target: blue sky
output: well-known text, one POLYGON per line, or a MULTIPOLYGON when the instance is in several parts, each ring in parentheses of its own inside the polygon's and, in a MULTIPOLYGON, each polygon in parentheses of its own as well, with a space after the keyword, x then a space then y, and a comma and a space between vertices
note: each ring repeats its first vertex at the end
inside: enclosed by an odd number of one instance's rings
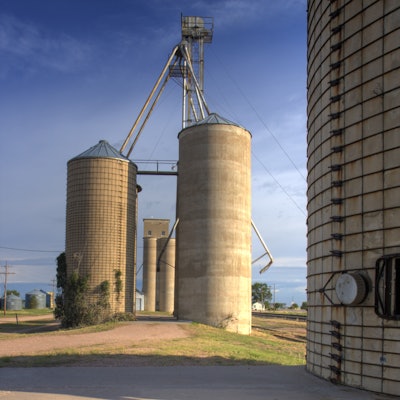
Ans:
MULTIPOLYGON (((252 209, 253 219, 276 260, 269 272, 259 275, 263 260, 253 266, 253 280, 273 283, 273 274, 280 273, 291 281, 288 267, 304 267, 304 277, 293 290, 304 295, 306 253, 306 0, 193 0, 0 0, 0 191, 0 266, 9 263, 16 274, 9 277, 10 282, 49 282, 55 277, 55 257, 64 249, 65 233, 66 162, 103 139, 119 149, 174 46, 180 42, 180 15, 214 17, 214 41, 205 47, 205 96, 211 110, 247 128, 252 134, 252 209)), ((131 159, 176 160, 178 152, 177 135, 181 128, 181 87, 171 80, 132 155, 131 159)), ((142 218, 175 218, 175 178, 138 176, 138 182, 143 188, 139 200, 138 265, 141 261, 142 218)), ((262 247, 254 239, 253 248, 254 259, 262 253, 262 247)))

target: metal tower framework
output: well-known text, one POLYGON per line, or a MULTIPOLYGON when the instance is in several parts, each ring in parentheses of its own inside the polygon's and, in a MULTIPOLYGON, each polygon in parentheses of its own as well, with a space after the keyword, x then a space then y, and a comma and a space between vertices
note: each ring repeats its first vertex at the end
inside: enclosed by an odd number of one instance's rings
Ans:
MULTIPOLYGON (((122 155, 136 130, 136 135, 126 154, 128 158, 137 142, 169 79, 177 78, 182 80, 182 128, 185 128, 205 118, 210 112, 204 96, 204 44, 212 42, 213 32, 213 17, 181 16, 181 42, 173 48, 172 52, 134 123, 120 150, 122 155), (140 122, 145 114, 144 120, 139 127, 140 122)), ((272 256, 253 221, 250 222, 265 251, 261 256, 252 261, 252 265, 267 255, 270 261, 259 271, 263 274, 273 263, 272 256)), ((159 171, 159 162, 157 162, 157 171, 138 171, 138 174, 149 175, 177 175, 177 171, 159 171)), ((179 221, 178 218, 168 237, 167 244, 179 221)), ((160 253, 160 258, 165 249, 160 253)))
POLYGON ((199 97, 204 95, 204 43, 212 43, 213 29, 213 19, 209 17, 187 17, 181 16, 181 25, 182 43, 187 51, 192 67, 188 69, 186 66, 185 56, 181 59, 182 63, 178 71, 183 80, 182 123, 183 128, 190 125, 198 120, 200 115, 204 118, 204 111, 199 97))
POLYGON ((173 48, 172 52, 131 129, 124 142, 120 150, 121 153, 125 150, 134 132, 138 128, 135 138, 126 154, 129 157, 165 87, 170 77, 182 79, 182 129, 204 118, 211 113, 204 97, 204 43, 212 43, 213 29, 213 17, 181 16, 181 31, 182 35, 181 42, 173 48), (147 109, 147 113, 138 129, 139 124, 147 109))

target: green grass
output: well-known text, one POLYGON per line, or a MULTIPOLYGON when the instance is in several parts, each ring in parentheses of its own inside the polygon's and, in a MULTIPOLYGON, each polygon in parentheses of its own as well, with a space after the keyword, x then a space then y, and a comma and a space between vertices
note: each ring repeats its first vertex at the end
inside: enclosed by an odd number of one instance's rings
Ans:
POLYGON ((6 311, 6 315, 4 315, 4 310, 0 310, 0 321, 1 323, 1 319, 6 317, 7 318, 18 316, 37 316, 53 314, 53 310, 49 309, 50 308, 46 308, 44 309, 25 309, 14 311, 16 310, 8 310, 6 311))
MULTIPOLYGON (((254 324, 252 335, 246 336, 228 332, 221 329, 194 323, 180 325, 188 332, 188 337, 168 340, 162 339, 145 339, 130 345, 106 344, 73 348, 68 348, 68 342, 64 335, 80 334, 112 329, 121 323, 111 323, 97 326, 65 331, 38 333, 45 340, 46 335, 63 335, 59 338, 65 341, 65 348, 31 356, 0 357, 0 367, 76 365, 211 365, 265 365, 269 364, 290 365, 303 365, 305 352, 305 323, 273 319, 253 318, 254 324)), ((3 335, 0 333, 0 346, 3 335)), ((21 333, 16 335, 12 337, 21 337, 21 333)))
POLYGON ((201 364, 203 359, 207 364, 207 359, 213 359, 219 364, 228 365, 253 364, 269 364, 292 365, 304 364, 305 345, 277 338, 273 335, 267 333, 255 332, 250 336, 240 335, 204 325, 198 324, 191 324, 186 327, 191 333, 190 338, 176 340, 175 343, 161 343, 157 348, 153 350, 155 354, 163 356, 178 356, 188 358, 192 358, 201 364), (193 354, 193 349, 197 350, 193 354))

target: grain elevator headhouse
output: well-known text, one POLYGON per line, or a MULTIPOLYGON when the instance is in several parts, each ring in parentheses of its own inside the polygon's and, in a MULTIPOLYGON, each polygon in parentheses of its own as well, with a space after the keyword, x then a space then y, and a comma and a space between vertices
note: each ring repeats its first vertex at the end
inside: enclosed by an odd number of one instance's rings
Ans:
MULTIPOLYGON (((136 197, 136 175, 169 175, 177 179, 176 216, 172 229, 168 231, 168 223, 159 236, 150 227, 170 220, 145 219, 143 254, 143 286, 145 310, 173 312, 179 319, 189 319, 242 334, 251 334, 251 239, 253 227, 266 252, 254 262, 267 255, 270 261, 261 272, 271 266, 272 258, 251 218, 251 133, 245 128, 210 111, 204 96, 204 49, 213 39, 213 17, 181 16, 181 41, 173 49, 157 80, 118 152, 103 142, 69 162, 68 221, 68 262, 71 268, 87 269, 96 288, 104 280, 112 282, 114 270, 129 262, 121 275, 128 290, 132 288, 135 254, 132 246, 137 238, 131 231, 131 226, 123 227, 124 220, 135 225, 137 216, 136 197), (140 171, 140 161, 131 162, 129 158, 170 77, 182 86, 181 130, 178 135, 179 159, 169 171, 159 170, 157 161, 157 171, 140 171), (123 199, 115 197, 122 191, 130 201, 126 204, 119 204, 123 199), (98 275, 94 273, 93 265, 101 266, 98 275), (108 208, 107 199, 111 201, 112 208, 108 208), (111 214, 109 219, 100 218, 111 214), (116 252, 122 248, 124 254, 116 252)), ((126 297, 115 295, 115 303, 131 300, 130 292, 126 297)))

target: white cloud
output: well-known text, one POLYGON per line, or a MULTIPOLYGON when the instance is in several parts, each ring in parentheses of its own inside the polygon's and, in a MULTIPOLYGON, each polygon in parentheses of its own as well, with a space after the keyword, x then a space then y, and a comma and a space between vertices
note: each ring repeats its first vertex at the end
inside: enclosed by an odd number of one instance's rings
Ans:
MULTIPOLYGON (((59 34, 54 36, 32 23, 26 22, 9 15, 4 14, 0 16, 0 52, 5 60, 10 59, 9 67, 17 65, 20 70, 23 69, 30 71, 34 70, 39 67, 43 67, 63 72, 69 72, 78 70, 86 65, 91 56, 91 47, 90 45, 65 34, 59 34)), ((6 62, 3 61, 3 74, 9 71, 4 71, 6 62)))
POLYGON ((219 29, 235 26, 238 27, 248 26, 250 22, 259 21, 269 22, 277 13, 290 10, 293 12, 299 9, 306 10, 306 0, 265 1, 265 0, 202 0, 192 3, 193 8, 199 10, 200 14, 205 12, 205 10, 217 20, 219 29))

